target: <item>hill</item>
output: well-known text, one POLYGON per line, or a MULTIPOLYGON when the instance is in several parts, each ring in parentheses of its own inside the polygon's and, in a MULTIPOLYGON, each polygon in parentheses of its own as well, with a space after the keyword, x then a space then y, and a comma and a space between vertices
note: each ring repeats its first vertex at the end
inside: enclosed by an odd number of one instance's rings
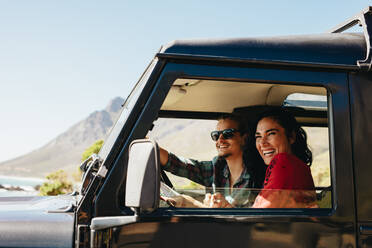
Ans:
POLYGON ((51 172, 61 169, 71 172, 76 170, 81 160, 81 155, 85 149, 91 145, 97 140, 105 138, 120 112, 121 106, 124 102, 124 98, 116 97, 109 103, 105 109, 91 113, 88 117, 77 123, 42 147, 22 156, 0 163, 1 174, 11 176, 38 177, 43 177, 51 172))

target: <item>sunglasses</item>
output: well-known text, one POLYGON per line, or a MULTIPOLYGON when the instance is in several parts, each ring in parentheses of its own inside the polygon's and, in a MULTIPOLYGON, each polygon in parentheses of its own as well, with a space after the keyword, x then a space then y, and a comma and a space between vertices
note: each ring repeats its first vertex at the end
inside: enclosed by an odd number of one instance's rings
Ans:
POLYGON ((226 139, 231 139, 234 135, 235 132, 239 132, 239 130, 232 128, 228 129, 227 129, 220 131, 212 131, 211 133, 211 137, 213 141, 217 141, 219 138, 222 133, 223 138, 226 139))

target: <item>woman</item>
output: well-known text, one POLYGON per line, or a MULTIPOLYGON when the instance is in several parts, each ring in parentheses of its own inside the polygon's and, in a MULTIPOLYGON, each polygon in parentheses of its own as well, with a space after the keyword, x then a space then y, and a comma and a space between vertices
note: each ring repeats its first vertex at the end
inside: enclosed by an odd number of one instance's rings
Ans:
POLYGON ((256 143, 256 147, 264 162, 267 166, 263 189, 257 197, 252 207, 257 208, 300 208, 317 207, 315 189, 313 180, 310 169, 312 161, 312 154, 307 145, 307 137, 305 132, 300 126, 292 114, 282 109, 277 109, 263 113, 258 120, 255 135, 256 143))

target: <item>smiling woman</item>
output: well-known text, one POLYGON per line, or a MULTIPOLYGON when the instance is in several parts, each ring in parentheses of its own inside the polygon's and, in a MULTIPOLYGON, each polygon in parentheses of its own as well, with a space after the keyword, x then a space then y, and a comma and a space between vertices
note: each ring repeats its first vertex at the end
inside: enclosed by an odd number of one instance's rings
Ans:
POLYGON ((274 110, 270 110, 264 113, 258 118, 258 122, 256 126, 256 132, 255 136, 256 142, 256 147, 264 161, 268 165, 276 154, 283 153, 294 154, 301 159, 305 163, 310 166, 312 163, 312 153, 308 147, 307 140, 307 135, 303 128, 298 123, 293 115, 283 109, 276 109, 274 110))
POLYGON ((307 136, 305 132, 290 113, 282 109, 278 109, 266 112, 259 117, 256 130, 256 147, 268 168, 267 168, 263 191, 258 196, 253 206, 255 208, 266 208, 307 207, 316 207, 316 197, 314 184, 310 169, 312 161, 312 154, 307 145, 307 136))

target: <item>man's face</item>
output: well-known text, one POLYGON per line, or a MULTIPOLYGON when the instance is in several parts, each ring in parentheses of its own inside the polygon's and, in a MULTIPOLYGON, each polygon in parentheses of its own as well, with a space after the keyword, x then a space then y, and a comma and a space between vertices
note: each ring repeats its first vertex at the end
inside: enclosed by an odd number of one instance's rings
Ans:
MULTIPOLYGON (((221 134, 216 142, 216 146, 218 154, 218 156, 226 158, 232 158, 240 156, 242 156, 242 147, 244 144, 244 137, 240 135, 242 134, 239 132, 234 132, 234 134, 231 138, 227 139, 224 138, 222 134, 221 134)), ((234 129, 238 130, 238 125, 235 121, 228 119, 223 119, 219 120, 216 127, 217 131, 222 131, 226 129, 234 128, 234 129)))

